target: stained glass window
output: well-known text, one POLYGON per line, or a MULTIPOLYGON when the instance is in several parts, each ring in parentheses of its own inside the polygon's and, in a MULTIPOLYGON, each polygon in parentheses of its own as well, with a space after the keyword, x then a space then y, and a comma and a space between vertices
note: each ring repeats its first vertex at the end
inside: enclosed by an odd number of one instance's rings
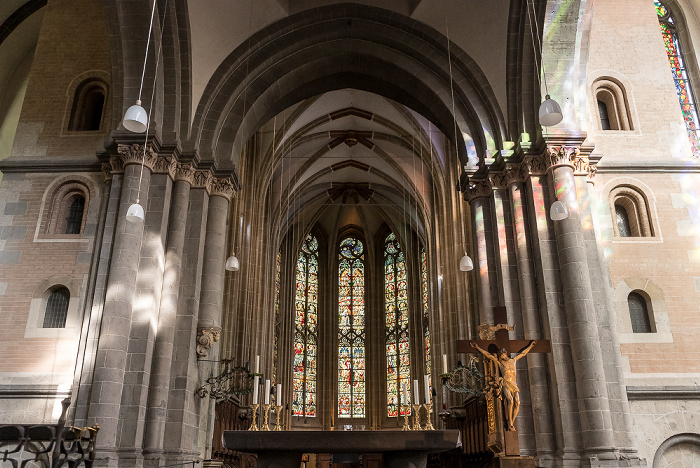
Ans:
POLYGON ((338 304, 338 418, 364 418, 366 414, 365 399, 366 394, 365 387, 365 354, 366 338, 365 334, 364 247, 362 242, 358 239, 350 237, 343 240, 340 245, 338 279, 339 285, 338 304))
POLYGON ((431 346, 429 324, 429 292, 427 268, 427 256, 425 251, 422 247, 421 252, 421 294, 423 311, 422 315, 423 323, 425 363, 426 363, 426 373, 432 386, 431 369, 431 346))
POLYGON ((275 329, 274 338, 274 355, 272 373, 272 377, 271 379, 273 384, 277 383, 278 344, 278 337, 280 333, 280 313, 279 309, 280 287, 281 263, 281 252, 278 252, 276 259, 275 293, 274 300, 275 329))
POLYGON ((695 101, 682 55, 674 20, 669 11, 660 1, 656 0, 654 3, 659 21, 665 46, 674 80, 683 116, 689 137, 692 151, 694 156, 700 157, 700 139, 698 133, 698 123, 699 121, 695 101))
POLYGON ((308 235, 304 243, 298 257, 296 272, 294 351, 293 370, 293 392, 292 415, 297 416, 315 417, 317 409, 316 379, 317 371, 317 355, 318 333, 317 329, 318 279, 318 241, 314 236, 308 235))
POLYGON ((410 377, 409 332, 408 328, 409 320, 406 266, 403 251, 394 233, 388 235, 385 241, 384 259, 385 263, 385 318, 387 369, 387 413, 390 418, 404 415, 406 410, 410 411, 410 399, 411 386, 410 377), (402 401, 403 395, 399 396, 404 383, 408 386, 409 401, 402 401))

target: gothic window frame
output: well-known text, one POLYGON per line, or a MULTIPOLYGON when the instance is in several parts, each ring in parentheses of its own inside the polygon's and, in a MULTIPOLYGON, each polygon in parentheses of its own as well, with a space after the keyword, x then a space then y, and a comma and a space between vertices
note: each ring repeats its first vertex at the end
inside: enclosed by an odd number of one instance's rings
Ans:
POLYGON ((319 416, 319 370, 318 360, 320 339, 319 328, 320 311, 319 306, 319 272, 321 267, 320 260, 320 246, 318 237, 311 233, 305 237, 297 255, 297 260, 295 268, 295 287, 293 315, 293 334, 292 339, 293 351, 292 360, 293 364, 292 375, 292 417, 315 418, 319 416), (302 377, 301 390, 302 395, 301 414, 297 414, 295 390, 294 390, 298 372, 296 360, 298 339, 303 335, 302 377), (307 396, 309 371, 307 367, 309 360, 309 349, 310 341, 315 341, 315 348, 313 380, 313 401, 308 401, 307 396), (316 267, 315 278, 311 275, 309 267, 315 258, 316 267), (315 310, 315 321, 310 328, 310 306, 315 310), (302 284, 300 284, 299 268, 302 262, 305 267, 302 284), (309 293, 314 285, 315 295, 310 303, 309 293), (307 410, 307 403, 314 403, 314 408, 313 412, 307 410), (303 308, 303 317, 300 325, 299 306, 303 308), (300 288, 303 284, 304 293, 300 296, 300 288))
POLYGON ((700 72, 693 48, 692 42, 683 11, 677 0, 655 0, 654 5, 660 27, 666 53, 669 61, 669 67, 672 73, 678 101, 681 108, 682 117, 685 124, 689 139, 691 152, 694 157, 700 157, 700 119, 698 111, 697 92, 700 88, 700 72), (667 32, 670 36, 671 40, 678 52, 678 70, 674 71, 671 55, 669 51, 667 37, 663 37, 667 32), (679 80, 687 82, 685 88, 688 99, 686 104, 688 108, 684 109, 683 97, 679 93, 679 80), (694 127, 690 124, 694 119, 694 127))
POLYGON ((370 262, 369 247, 368 243, 360 231, 351 230, 343 233, 337 238, 336 246, 333 252, 335 271, 334 277, 336 297, 334 308, 334 321, 335 347, 334 380, 333 387, 334 401, 332 406, 334 414, 333 418, 338 425, 346 422, 350 424, 356 424, 366 422, 369 418, 368 414, 371 410, 370 404, 371 402, 367 384, 367 376, 370 364, 367 354, 367 349, 371 346, 368 331, 367 320, 370 313, 367 303, 368 291, 371 287, 370 262), (361 243, 363 247, 363 253, 361 254, 363 271, 363 304, 364 326, 363 330, 364 348, 363 356, 364 362, 364 415, 355 417, 351 416, 341 416, 340 412, 341 378, 340 372, 341 360, 340 347, 342 338, 341 333, 340 313, 341 295, 340 291, 341 271, 341 248, 346 240, 353 238, 361 243))
MULTIPOLYGON (((406 410, 405 406, 410 404, 413 390, 411 382, 411 324, 410 289, 406 256, 398 238, 395 233, 391 232, 385 236, 382 245, 382 254, 384 269, 383 281, 384 297, 384 318, 385 330, 384 341, 387 360, 385 364, 387 393, 387 398, 385 402, 385 414, 387 418, 403 417, 406 410), (397 366, 390 368, 390 339, 395 338, 396 362, 397 366), (395 383, 395 397, 400 406, 396 414, 392 414, 392 403, 390 398, 392 387, 395 383), (403 402, 401 390, 404 380, 408 387, 408 402, 403 402), (400 336, 404 336, 408 343, 408 347, 402 352, 400 344, 400 336), (391 382, 390 371, 395 367, 399 367, 395 382, 391 382), (404 367, 408 367, 408 375, 402 378, 402 371, 404 367), (395 273, 403 267, 403 280, 395 273), (401 365, 403 356, 407 357, 407 365, 401 365), (402 295, 401 290, 403 290, 403 302, 401 299, 402 295), (402 304, 405 309, 402 313, 402 304)), ((408 411, 409 416, 411 412, 410 405, 408 411)))
POLYGON ((609 192, 609 199, 612 222, 613 234, 616 239, 621 239, 628 240, 642 238, 652 238, 656 237, 655 230, 650 214, 650 205, 647 197, 644 192, 637 187, 625 184, 616 186, 609 192), (618 207, 622 208, 626 212, 629 223, 630 231, 630 236, 623 236, 618 225, 617 212, 618 207))
POLYGON ((25 330, 24 338, 44 338, 77 339, 79 332, 79 300, 81 293, 81 288, 79 280, 66 276, 52 276, 41 282, 36 286, 30 303, 25 330), (44 328, 44 324, 48 303, 52 293, 61 288, 66 288, 69 296, 64 327, 59 328, 44 328))
POLYGON ((594 79, 592 86, 592 91, 596 105, 596 113, 598 124, 598 129, 604 132, 619 131, 630 131, 634 130, 634 126, 630 103, 625 87, 621 81, 611 76, 604 76, 594 79), (610 128, 605 129, 598 111, 600 103, 606 107, 610 128))

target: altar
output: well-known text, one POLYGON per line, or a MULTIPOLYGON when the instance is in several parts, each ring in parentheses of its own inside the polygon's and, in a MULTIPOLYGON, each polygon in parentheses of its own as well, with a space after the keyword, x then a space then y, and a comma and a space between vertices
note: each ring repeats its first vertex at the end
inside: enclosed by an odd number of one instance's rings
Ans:
POLYGON ((430 431, 224 431, 223 436, 223 444, 227 449, 258 454, 258 468, 300 468, 303 453, 323 453, 340 454, 379 453, 383 454, 386 468, 426 468, 428 454, 452 450, 458 446, 459 430, 432 430, 430 431))

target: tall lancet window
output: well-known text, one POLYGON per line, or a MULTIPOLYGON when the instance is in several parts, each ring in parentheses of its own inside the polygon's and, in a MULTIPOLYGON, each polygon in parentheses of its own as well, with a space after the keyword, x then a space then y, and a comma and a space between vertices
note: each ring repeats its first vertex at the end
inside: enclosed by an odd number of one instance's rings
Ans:
POLYGON ((406 267, 404 256, 399 243, 395 235, 391 232, 385 240, 384 258, 385 262, 385 321, 387 368, 387 413, 389 417, 396 417, 404 414, 407 409, 406 405, 411 403, 399 400, 399 392, 405 382, 410 391, 410 375, 408 299, 406 267))
POLYGON ((700 157, 700 143, 698 123, 700 122, 695 104, 695 100, 682 55, 682 51, 678 38, 675 21, 668 10, 660 1, 656 0, 654 3, 661 28, 667 54, 675 83, 678 96, 683 116, 689 137, 692 151, 694 156, 700 157))
POLYGON ((296 273, 295 314, 293 379, 293 406, 292 411, 294 416, 300 416, 315 417, 317 408, 316 387, 318 330, 317 326, 318 282, 318 240, 309 234, 306 239, 299 254, 296 273))
POLYGON ((425 359, 426 373, 429 377, 429 381, 432 383, 431 374, 431 346, 429 324, 429 292, 427 266, 427 257, 424 247, 421 250, 421 285, 422 313, 425 354, 425 359))
POLYGON ((338 418, 364 418, 366 414, 365 401, 366 397, 365 382, 365 301, 364 278, 365 272, 363 243, 358 239, 350 237, 343 240, 340 245, 339 255, 338 332, 338 418))
POLYGON ((277 369, 279 352, 278 347, 278 339, 281 329, 279 302, 280 296, 281 263, 281 252, 278 252, 276 259, 275 293, 274 300, 275 326, 274 341, 274 355, 272 373, 272 381, 275 385, 277 382, 277 369))

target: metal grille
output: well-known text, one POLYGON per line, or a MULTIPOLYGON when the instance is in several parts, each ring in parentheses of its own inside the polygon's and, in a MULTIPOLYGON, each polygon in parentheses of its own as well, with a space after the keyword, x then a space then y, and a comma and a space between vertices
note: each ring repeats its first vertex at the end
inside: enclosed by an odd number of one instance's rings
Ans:
POLYGON ((64 328, 66 321, 70 296, 69 290, 65 287, 60 287, 52 292, 48 299, 43 324, 43 328, 64 328))
POLYGON ((81 196, 77 196, 70 206, 68 216, 66 220, 66 234, 79 234, 81 229, 84 210, 85 202, 85 198, 81 196))
POLYGON ((652 333, 649 315, 645 298, 636 293, 633 292, 628 295, 628 303, 633 333, 652 333))

